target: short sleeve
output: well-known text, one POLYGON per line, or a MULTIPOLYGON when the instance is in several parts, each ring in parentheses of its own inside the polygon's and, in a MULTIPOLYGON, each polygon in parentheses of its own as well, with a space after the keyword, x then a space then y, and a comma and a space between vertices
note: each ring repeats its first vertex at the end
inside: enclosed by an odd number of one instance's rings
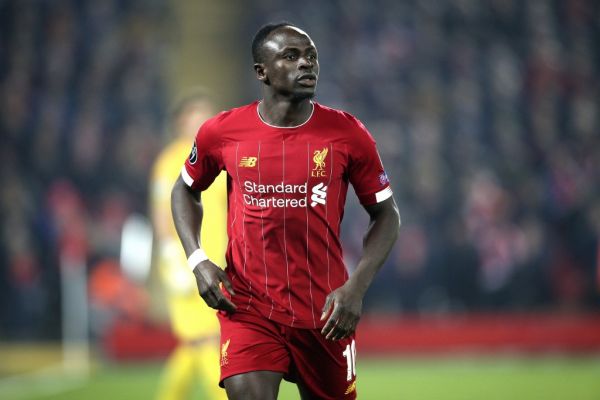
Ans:
POLYGON ((375 204, 383 201, 392 196, 392 192, 389 181, 385 171, 376 147, 376 143, 372 136, 361 122, 353 118, 356 125, 353 131, 351 143, 348 149, 349 157, 349 163, 348 172, 349 180, 353 187, 361 204, 365 206, 375 204))
POLYGON ((208 188, 218 175, 223 168, 223 160, 221 152, 221 146, 219 138, 215 131, 206 122, 199 130, 195 138, 190 154, 183 167, 181 173, 182 178, 187 185, 194 189, 202 191, 208 188))

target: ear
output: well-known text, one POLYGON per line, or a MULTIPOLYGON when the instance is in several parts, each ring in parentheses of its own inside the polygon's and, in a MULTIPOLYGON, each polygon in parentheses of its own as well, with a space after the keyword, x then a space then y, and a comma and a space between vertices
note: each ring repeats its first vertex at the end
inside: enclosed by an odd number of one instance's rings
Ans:
POLYGON ((255 63, 254 65, 254 69, 256 74, 256 78, 260 81, 268 85, 268 81, 265 67, 263 63, 255 63))

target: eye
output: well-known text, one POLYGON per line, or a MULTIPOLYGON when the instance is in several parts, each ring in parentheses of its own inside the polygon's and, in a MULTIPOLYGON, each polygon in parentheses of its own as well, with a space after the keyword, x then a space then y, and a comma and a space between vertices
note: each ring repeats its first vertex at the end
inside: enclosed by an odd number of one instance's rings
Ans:
POLYGON ((284 55, 284 57, 286 60, 293 61, 297 59, 297 58, 296 54, 290 53, 288 53, 284 55))
POLYGON ((316 60, 317 58, 316 54, 311 54, 306 57, 311 60, 316 60))

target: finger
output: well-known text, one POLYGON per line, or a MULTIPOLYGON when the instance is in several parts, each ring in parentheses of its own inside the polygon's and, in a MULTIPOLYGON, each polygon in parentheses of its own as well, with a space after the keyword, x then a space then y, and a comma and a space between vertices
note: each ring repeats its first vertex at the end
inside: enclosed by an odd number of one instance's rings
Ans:
POLYGON ((234 313, 236 311, 237 307, 233 302, 224 296, 219 299, 217 309, 226 311, 230 313, 234 313))
POLYGON ((325 337, 331 340, 339 340, 344 334, 346 332, 345 325, 343 318, 339 318, 337 323, 329 336, 330 337, 325 337))
POLYGON ((340 339, 344 339, 350 337, 354 334, 355 334, 360 318, 359 316, 355 316, 350 319, 350 320, 348 328, 346 329, 346 333, 344 337, 340 339))
POLYGON ((213 291, 213 295, 215 296, 216 300, 216 307, 217 309, 226 311, 230 312, 234 312, 237 308, 233 302, 224 295, 220 288, 214 288, 213 291))
POLYGON ((207 287, 203 287, 203 290, 200 290, 200 295, 208 306, 215 309, 218 309, 219 298, 219 294, 223 295, 217 286, 216 291, 211 285, 207 287))
POLYGON ((331 331, 335 326, 336 325, 336 321, 331 315, 322 329, 320 333, 327 337, 327 335, 329 335, 331 331))
POLYGON ((321 332, 324 335, 328 338, 331 336, 332 332, 337 324, 338 324, 339 316, 339 311, 335 305, 333 309, 333 310, 326 323, 321 332))
POLYGON ((329 295, 330 296, 327 296, 325 304, 322 310, 322 314, 320 319, 321 321, 325 319, 331 308, 333 301, 333 296, 329 295))
POLYGON ((326 337, 326 339, 334 341, 338 340, 341 335, 342 335, 344 330, 343 329, 339 324, 336 324, 336 325, 326 337))
POLYGON ((227 291, 231 296, 235 296, 235 292, 231 283, 228 278, 226 273, 222 271, 219 275, 220 278, 223 285, 227 291))
POLYGON ((332 335, 330 339, 330 340, 335 341, 342 339, 346 334, 346 330, 343 328, 337 328, 332 335))
POLYGON ((345 317, 347 318, 342 317, 337 325, 338 330, 336 335, 333 340, 339 340, 344 339, 351 336, 355 331, 359 318, 350 316, 345 317))
POLYGON ((352 332, 348 331, 345 332, 345 333, 340 336, 337 340, 341 340, 349 338, 351 336, 352 332))
POLYGON ((208 303, 209 291, 204 284, 203 281, 197 278, 196 280, 197 284, 198 292, 201 298, 205 300, 204 301, 208 303))
POLYGON ((336 340, 340 340, 345 339, 351 336, 354 332, 354 327, 350 326, 344 326, 340 331, 340 333, 337 338, 336 340))
POLYGON ((358 321, 358 319, 352 313, 346 312, 340 307, 339 317, 337 319, 337 323, 331 335, 331 340, 338 340, 343 339, 349 336, 353 333, 358 321))
POLYGON ((352 329, 348 327, 343 327, 345 328, 340 329, 339 333, 336 338, 335 340, 340 340, 344 339, 348 337, 352 334, 352 329))
POLYGON ((325 337, 327 339, 329 339, 333 333, 335 329, 336 324, 335 320, 329 319, 328 322, 328 324, 323 328, 322 333, 325 337))
POLYGON ((343 337, 346 333, 347 331, 347 327, 346 329, 347 324, 345 318, 342 317, 338 318, 338 320, 334 328, 331 332, 326 338, 332 340, 338 340, 343 337))
POLYGON ((207 305, 212 308, 217 308, 218 300, 214 294, 212 292, 208 291, 203 295, 201 295, 207 305))

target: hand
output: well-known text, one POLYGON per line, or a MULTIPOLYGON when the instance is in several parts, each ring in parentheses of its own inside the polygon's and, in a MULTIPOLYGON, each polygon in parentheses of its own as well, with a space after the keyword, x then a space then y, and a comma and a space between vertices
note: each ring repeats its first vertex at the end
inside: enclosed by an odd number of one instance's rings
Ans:
POLYGON ((201 261, 192 271, 196 279, 199 293, 209 307, 219 310, 223 310, 232 313, 235 311, 236 307, 234 303, 224 295, 220 287, 221 283, 231 295, 235 295, 233 288, 225 272, 220 268, 209 260, 201 261))
POLYGON ((344 285, 330 293, 327 297, 322 312, 321 320, 324 320, 331 311, 331 313, 326 323, 321 332, 327 339, 334 340, 338 340, 346 338, 350 336, 354 333, 361 316, 363 295, 356 290, 354 290, 348 280, 344 285))

